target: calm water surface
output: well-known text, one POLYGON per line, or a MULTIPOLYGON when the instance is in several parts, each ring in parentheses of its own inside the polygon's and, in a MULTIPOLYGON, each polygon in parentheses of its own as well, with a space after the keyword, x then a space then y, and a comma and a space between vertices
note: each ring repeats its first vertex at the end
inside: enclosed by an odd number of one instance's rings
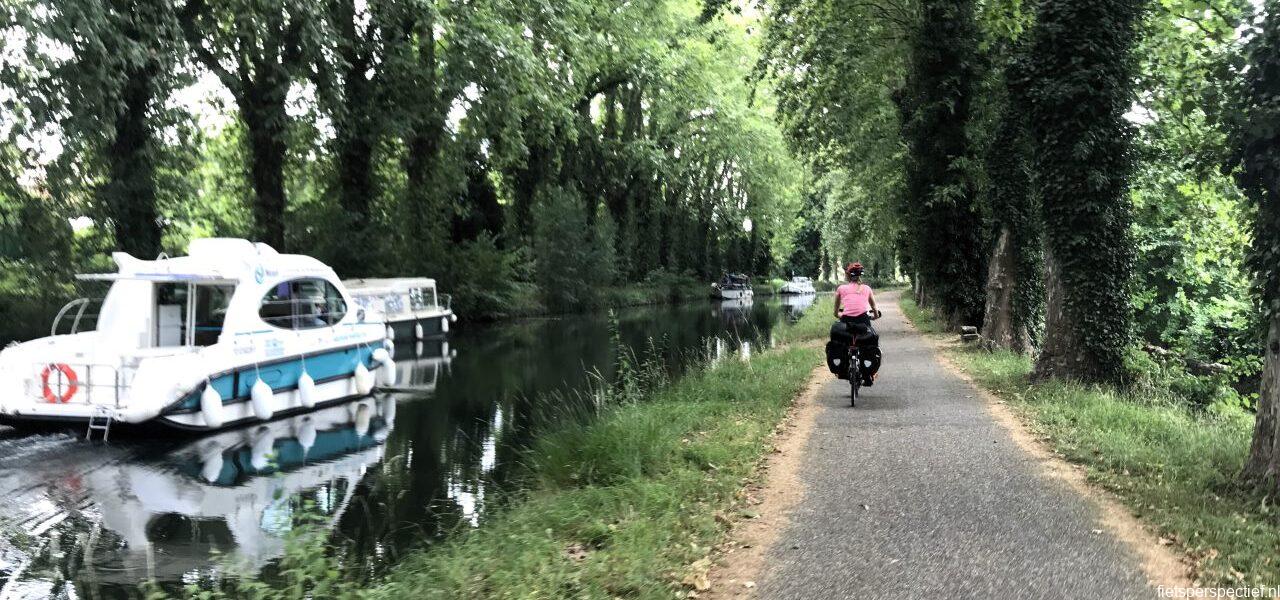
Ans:
POLYGON ((709 302, 620 310, 616 337, 604 313, 459 328, 447 338, 398 345, 395 354, 405 392, 377 396, 303 415, 196 439, 160 440, 117 439, 108 444, 81 441, 76 433, 36 435, 0 432, 0 598, 120 598, 137 596, 137 582, 151 576, 172 588, 214 577, 228 565, 269 570, 282 553, 289 532, 308 515, 332 531, 332 539, 373 571, 391 564, 407 550, 478 523, 487 508, 497 505, 520 473, 520 454, 552 416, 569 411, 598 379, 612 377, 617 338, 642 355, 656 351, 673 373, 696 361, 721 360, 772 344, 774 327, 814 302, 810 296, 745 304, 709 302))

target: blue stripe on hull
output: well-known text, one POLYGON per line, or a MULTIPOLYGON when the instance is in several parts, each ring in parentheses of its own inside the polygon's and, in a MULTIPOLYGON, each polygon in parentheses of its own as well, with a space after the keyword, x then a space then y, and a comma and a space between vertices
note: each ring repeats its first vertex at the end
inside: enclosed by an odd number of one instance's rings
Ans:
MULTIPOLYGON (((317 432, 315 440, 309 449, 303 447, 296 438, 284 438, 275 441, 271 452, 272 460, 262 471, 253 467, 253 452, 251 447, 242 446, 223 452, 223 468, 211 484, 219 486, 237 486, 252 477, 279 472, 290 472, 306 465, 338 458, 378 445, 371 434, 385 427, 385 420, 374 419, 367 434, 359 435, 353 425, 331 430, 317 432)), ((203 479, 200 459, 193 459, 179 466, 178 470, 194 478, 203 479)))
MULTIPOLYGON (((222 396, 224 405, 245 400, 250 397, 252 387, 260 377, 275 391, 295 389, 303 371, 304 362, 306 371, 316 382, 352 376, 358 364, 370 365, 370 358, 375 348, 361 345, 331 352, 326 352, 259 367, 250 365, 211 379, 212 386, 222 396)), ((200 394, 204 388, 200 387, 190 393, 181 401, 171 406, 165 413, 200 410, 200 394)))

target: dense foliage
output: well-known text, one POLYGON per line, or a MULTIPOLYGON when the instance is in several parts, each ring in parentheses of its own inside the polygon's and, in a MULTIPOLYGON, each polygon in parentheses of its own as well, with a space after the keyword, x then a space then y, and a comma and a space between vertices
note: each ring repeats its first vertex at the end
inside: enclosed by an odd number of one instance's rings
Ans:
MULTIPOLYGON (((650 279, 706 282, 727 269, 765 276, 781 273, 793 249, 803 174, 773 117, 771 92, 751 82, 759 36, 757 17, 735 5, 687 0, 648 0, 617 5, 587 0, 544 2, 538 0, 269 2, 24 0, 0 8, 0 99, 4 104, 4 221, 24 229, 22 203, 33 203, 56 221, 76 223, 76 236, 61 236, 59 268, 15 247, 0 292, 7 298, 23 294, 33 276, 59 300, 73 292, 60 279, 68 269, 108 267, 104 253, 117 248, 149 259, 158 252, 181 253, 192 236, 248 236, 326 260, 343 275, 431 275, 459 294, 462 312, 494 314, 532 288, 548 306, 574 308, 598 302, 597 288, 650 279)), ((0 338, 27 337, 36 331, 6 324, 0 338)))
POLYGON ((73 271, 110 268, 109 252, 180 253, 194 236, 246 236, 319 257, 345 276, 429 275, 437 277, 469 317, 599 306, 643 287, 637 298, 677 297, 726 271, 837 279, 842 264, 859 259, 876 280, 910 277, 920 298, 954 325, 981 325, 991 344, 1039 355, 1040 374, 1095 381, 1120 381, 1143 364, 1132 350, 1148 348, 1165 367, 1194 365, 1185 392, 1194 403, 1252 404, 1264 366, 1265 314, 1276 300, 1268 171, 1267 34, 1248 0, 874 0, 648 0, 620 3, 580 0, 401 1, 14 0, 0 12, 0 341, 40 335, 51 312, 76 293, 73 271))

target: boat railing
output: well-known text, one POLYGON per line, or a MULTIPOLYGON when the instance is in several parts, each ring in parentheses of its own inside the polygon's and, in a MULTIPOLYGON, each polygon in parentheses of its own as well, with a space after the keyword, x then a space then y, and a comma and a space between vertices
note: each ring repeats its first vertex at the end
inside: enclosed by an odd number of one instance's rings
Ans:
POLYGON ((64 318, 71 317, 68 334, 73 334, 94 329, 97 323, 102 302, 101 298, 80 298, 71 301, 62 307, 55 317, 50 332, 51 337, 59 335, 60 326, 64 318))
POLYGON ((41 363, 33 365, 30 378, 26 380, 27 394, 33 397, 52 397, 54 401, 64 404, 85 404, 120 408, 130 386, 133 369, 114 364, 82 362, 60 362, 56 363, 41 363))

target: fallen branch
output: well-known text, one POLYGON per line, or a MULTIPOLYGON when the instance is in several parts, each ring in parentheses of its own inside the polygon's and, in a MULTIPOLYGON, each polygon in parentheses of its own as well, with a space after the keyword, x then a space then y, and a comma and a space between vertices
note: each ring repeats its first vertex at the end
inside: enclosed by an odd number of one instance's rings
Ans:
POLYGON ((1148 343, 1142 348, 1154 357, 1161 360, 1178 360, 1189 373, 1200 376, 1219 375, 1229 372, 1229 367, 1221 363, 1200 361, 1192 358, 1181 356, 1168 349, 1148 343))

